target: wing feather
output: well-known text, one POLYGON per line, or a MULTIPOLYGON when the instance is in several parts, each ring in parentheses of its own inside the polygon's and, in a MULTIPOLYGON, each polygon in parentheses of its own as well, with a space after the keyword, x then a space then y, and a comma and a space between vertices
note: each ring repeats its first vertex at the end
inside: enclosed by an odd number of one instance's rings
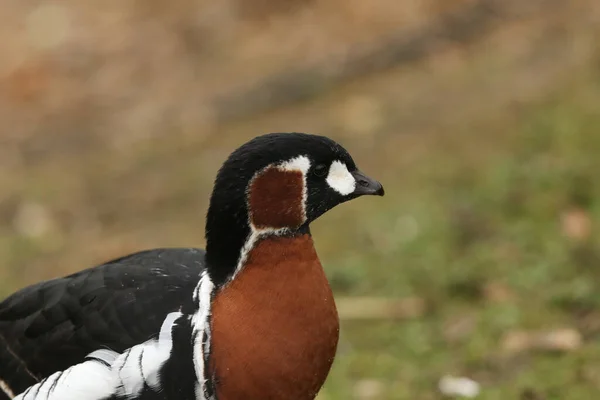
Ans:
POLYGON ((0 380, 14 393, 18 393, 57 372, 65 370, 76 364, 84 362, 86 355, 101 349, 108 349, 120 353, 136 345, 158 336, 163 322, 168 314, 189 306, 192 301, 192 293, 205 267, 203 249, 158 249, 133 254, 66 277, 39 283, 18 291, 0 303, 0 380))

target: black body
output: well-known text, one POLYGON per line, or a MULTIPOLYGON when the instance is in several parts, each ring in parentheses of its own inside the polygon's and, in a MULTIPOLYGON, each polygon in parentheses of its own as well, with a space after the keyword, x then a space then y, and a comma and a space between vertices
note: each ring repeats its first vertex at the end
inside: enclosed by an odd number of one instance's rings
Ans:
MULTIPOLYGON (((17 394, 43 378, 83 361, 86 355, 100 348, 108 348, 118 352, 143 342, 157 335, 164 319, 168 313, 192 306, 192 293, 205 267, 205 252, 199 249, 156 249, 133 254, 69 276, 44 282, 22 289, 0 303, 0 378, 17 394)), ((9 400, 0 390, 0 400, 9 400)))

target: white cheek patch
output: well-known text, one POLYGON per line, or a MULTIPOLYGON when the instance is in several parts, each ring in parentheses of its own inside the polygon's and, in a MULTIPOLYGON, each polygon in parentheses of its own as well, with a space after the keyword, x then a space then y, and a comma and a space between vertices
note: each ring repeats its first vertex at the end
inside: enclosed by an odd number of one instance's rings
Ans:
POLYGON ((356 186, 356 182, 354 178, 350 173, 347 168, 345 164, 339 161, 334 161, 331 165, 329 171, 326 181, 330 187, 342 195, 348 195, 354 191, 356 186))
POLYGON ((309 159, 305 156, 298 156, 282 163, 279 166, 280 169, 287 171, 299 171, 306 175, 310 168, 311 163, 309 159))

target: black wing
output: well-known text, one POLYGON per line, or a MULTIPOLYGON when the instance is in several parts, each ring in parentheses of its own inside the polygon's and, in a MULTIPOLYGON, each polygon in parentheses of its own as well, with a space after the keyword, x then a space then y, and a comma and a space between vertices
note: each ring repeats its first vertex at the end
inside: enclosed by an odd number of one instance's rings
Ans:
MULTIPOLYGON (((107 348, 121 352, 158 334, 162 323, 167 314, 191 305, 193 291, 204 268, 204 251, 199 249, 158 249, 136 253, 69 276, 44 282, 22 289, 0 303, 0 389, 10 388, 14 394, 18 394, 42 378, 82 361, 87 354, 100 348, 107 348)), ((0 400, 4 394, 0 391, 0 400)))

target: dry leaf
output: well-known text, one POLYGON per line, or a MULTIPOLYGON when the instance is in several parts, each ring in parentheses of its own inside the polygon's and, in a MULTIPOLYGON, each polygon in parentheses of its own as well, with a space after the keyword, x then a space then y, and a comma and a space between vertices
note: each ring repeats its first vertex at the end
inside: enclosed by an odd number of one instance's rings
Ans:
POLYGON ((504 337, 501 342, 501 346, 502 350, 508 353, 517 353, 528 350, 532 347, 532 341, 533 339, 531 334, 523 331, 512 331, 507 333, 504 337))
POLYGON ((514 298, 514 294, 510 288, 506 285, 502 283, 498 282, 490 282, 485 285, 483 289, 484 297, 489 301, 493 303, 505 303, 510 301, 514 298))
POLYGON ((371 400, 380 399, 384 390, 384 386, 382 382, 374 379, 364 379, 359 381, 355 384, 354 389, 355 398, 362 400, 371 400))
POLYGON ((501 347, 505 352, 512 353, 517 353, 530 350, 551 351, 558 351, 563 352, 576 350, 581 347, 583 340, 581 335, 577 330, 570 328, 565 328, 546 331, 529 332, 525 331, 513 331, 506 334, 502 341, 501 347))
POLYGON ((541 333, 538 338, 538 346, 542 349, 560 351, 571 351, 580 348, 582 344, 582 336, 576 329, 566 328, 543 333, 541 333))
POLYGON ((19 66, 17 69, 13 70, 8 78, 8 87, 7 92, 11 100, 17 102, 26 102, 33 101, 39 98, 48 87, 51 77, 51 70, 50 66, 42 61, 32 61, 19 66))
POLYGON ((26 20, 26 29, 30 45, 38 48, 42 50, 51 49, 59 46, 67 40, 70 32, 70 26, 69 9, 61 5, 50 3, 43 3, 32 10, 29 14, 26 20))
POLYGON ((470 336, 475 329, 477 324, 477 319, 475 315, 463 315, 459 317, 451 319, 452 320, 446 322, 443 329, 443 335, 445 339, 449 342, 456 342, 466 338, 470 336))
POLYGON ((591 233, 592 227, 592 223, 588 212, 579 208, 573 208, 563 213, 561 217, 562 231, 569 239, 576 241, 584 241, 588 239, 591 233))
POLYGON ((30 238, 38 238, 46 234, 54 228, 54 222, 47 208, 40 204, 33 202, 25 202, 20 205, 13 220, 13 228, 21 235, 30 238))
POLYGON ((340 319, 396 319, 413 318, 418 317, 424 314, 426 310, 426 303, 422 298, 412 297, 401 299, 373 298, 365 297, 348 297, 336 299, 336 302, 340 319))
POLYGON ((456 396, 460 397, 473 398, 479 395, 480 391, 480 384, 470 378, 462 377, 456 377, 448 375, 441 378, 438 384, 439 391, 446 396, 456 397, 456 396))

